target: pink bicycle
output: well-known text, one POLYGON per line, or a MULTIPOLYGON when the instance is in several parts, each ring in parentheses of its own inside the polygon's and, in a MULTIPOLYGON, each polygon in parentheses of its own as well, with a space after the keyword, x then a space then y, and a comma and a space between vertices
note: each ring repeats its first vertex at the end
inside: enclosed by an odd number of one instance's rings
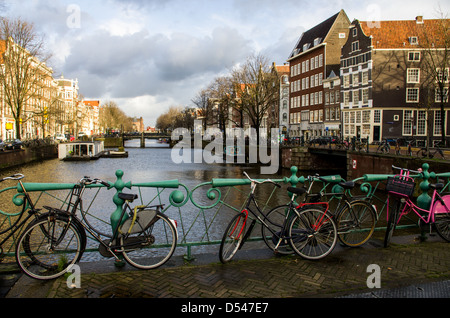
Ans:
POLYGON ((429 209, 423 209, 412 202, 411 198, 413 194, 415 185, 414 179, 410 175, 410 173, 416 173, 423 176, 422 171, 416 171, 403 168, 393 167, 395 169, 401 169, 400 174, 388 178, 386 188, 388 193, 387 210, 387 225, 384 246, 388 246, 396 226, 402 217, 412 211, 419 217, 419 224, 426 224, 433 225, 437 233, 445 240, 450 242, 450 195, 441 195, 437 192, 445 186, 441 183, 429 184, 429 187, 433 192, 429 209), (389 199, 395 199, 395 210, 389 213, 389 199))

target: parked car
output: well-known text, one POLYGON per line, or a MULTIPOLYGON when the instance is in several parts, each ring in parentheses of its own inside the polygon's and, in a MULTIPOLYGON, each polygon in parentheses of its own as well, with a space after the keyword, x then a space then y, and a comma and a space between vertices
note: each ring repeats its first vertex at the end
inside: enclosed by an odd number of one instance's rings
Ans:
POLYGON ((65 142, 67 140, 65 135, 61 133, 56 133, 55 136, 55 140, 59 142, 65 142))
POLYGON ((18 139, 14 139, 12 140, 7 140, 5 141, 6 147, 6 149, 10 150, 17 149, 21 149, 22 147, 22 142, 18 139))
POLYGON ((4 151, 6 147, 5 142, 4 144, 3 140, 0 139, 0 151, 4 151))

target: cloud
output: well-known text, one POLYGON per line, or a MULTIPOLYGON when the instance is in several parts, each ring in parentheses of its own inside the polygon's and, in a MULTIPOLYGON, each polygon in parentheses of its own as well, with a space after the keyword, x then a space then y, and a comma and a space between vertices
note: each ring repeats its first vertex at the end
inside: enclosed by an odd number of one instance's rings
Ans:
MULTIPOLYGON (((157 95, 164 91, 169 91, 167 87, 181 81, 186 84, 189 79, 201 77, 205 74, 216 74, 240 61, 248 55, 251 50, 247 40, 234 29, 220 27, 213 30, 210 36, 198 37, 184 33, 174 33, 170 36, 159 34, 150 35, 146 30, 123 36, 112 35, 105 30, 100 30, 94 34, 80 38, 72 43, 72 48, 65 61, 63 74, 78 74, 81 89, 85 95, 92 96, 95 90, 102 92, 110 91, 113 97, 133 97, 145 94, 157 95)), ((193 91, 192 96, 197 92, 193 91)))

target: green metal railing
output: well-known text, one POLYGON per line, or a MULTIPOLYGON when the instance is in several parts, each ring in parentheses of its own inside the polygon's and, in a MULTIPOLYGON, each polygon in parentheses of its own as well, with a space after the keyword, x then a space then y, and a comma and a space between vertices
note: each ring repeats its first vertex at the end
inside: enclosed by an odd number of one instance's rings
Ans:
MULTIPOLYGON (((173 219, 177 219, 179 236, 177 246, 186 248, 185 258, 191 259, 193 247, 219 244, 223 234, 223 230, 233 215, 242 210, 250 191, 250 179, 216 179, 196 185, 191 188, 177 180, 134 183, 130 181, 124 182, 124 171, 118 170, 115 174, 116 178, 115 182, 111 182, 109 187, 100 184, 88 185, 84 199, 84 206, 79 210, 88 217, 94 219, 102 231, 108 232, 124 219, 120 220, 124 202, 117 195, 127 189, 139 195, 139 202, 134 202, 133 205, 154 205, 165 204, 163 212, 173 219)), ((32 197, 34 203, 38 206, 45 205, 62 208, 68 204, 70 193, 75 184, 65 183, 23 183, 25 189, 32 197)), ((380 188, 381 184, 391 175, 385 174, 381 175, 369 174, 354 180, 359 186, 350 191, 352 196, 363 196, 372 202, 377 208, 379 219, 386 208, 386 201, 380 188)), ((19 215, 24 203, 22 189, 18 185, 0 190, 0 213, 3 217, 0 227, 4 230, 10 226, 19 215), (8 193, 12 199, 8 202, 2 198, 8 193), (13 206, 15 209, 5 211, 13 206)), ((430 179, 446 179, 443 191, 447 191, 450 186, 450 172, 438 174, 428 171, 429 165, 423 164, 423 175, 412 176, 420 182, 417 195, 417 203, 422 207, 428 207, 431 199, 428 193, 430 179)), ((259 207, 264 210, 286 203, 289 199, 285 190, 272 186, 258 201, 259 207)), ((319 182, 320 187, 315 191, 324 191, 339 194, 344 190, 339 186, 339 182, 344 181, 339 175, 321 176, 327 182, 319 182)), ((277 183, 295 186, 307 184, 309 180, 305 177, 297 175, 298 171, 296 167, 291 167, 291 176, 272 180, 277 183)), ((13 256, 15 242, 20 234, 20 229, 3 247, 4 256, 13 256)), ((249 239, 257 242, 263 238, 256 236, 249 239)), ((92 245, 87 251, 96 251, 96 247, 92 245)), ((382 226, 377 230, 384 230, 382 226)), ((330 201, 336 198, 332 197, 330 201)))

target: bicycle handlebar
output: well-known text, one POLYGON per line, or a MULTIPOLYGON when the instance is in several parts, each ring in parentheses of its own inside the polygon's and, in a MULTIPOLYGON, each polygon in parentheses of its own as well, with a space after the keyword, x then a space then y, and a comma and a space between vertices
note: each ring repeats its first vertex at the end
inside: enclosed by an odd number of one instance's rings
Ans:
POLYGON ((23 174, 14 174, 14 175, 0 179, 0 183, 1 182, 8 180, 19 180, 25 177, 23 174))
POLYGON ((393 165, 392 166, 393 169, 401 170, 402 172, 405 171, 411 172, 419 174, 421 174, 424 172, 421 169, 419 170, 418 171, 405 168, 397 167, 393 165))
POLYGON ((281 185, 278 184, 270 179, 265 179, 267 180, 260 181, 250 178, 246 172, 244 171, 243 173, 250 181, 255 183, 258 184, 267 183, 271 183, 278 187, 279 188, 281 188, 281 185))
POLYGON ((97 178, 91 179, 90 177, 86 176, 84 176, 80 181, 81 184, 85 184, 86 185, 91 184, 95 184, 100 183, 105 186, 107 187, 111 187, 110 186, 109 182, 105 181, 102 180, 97 178))

